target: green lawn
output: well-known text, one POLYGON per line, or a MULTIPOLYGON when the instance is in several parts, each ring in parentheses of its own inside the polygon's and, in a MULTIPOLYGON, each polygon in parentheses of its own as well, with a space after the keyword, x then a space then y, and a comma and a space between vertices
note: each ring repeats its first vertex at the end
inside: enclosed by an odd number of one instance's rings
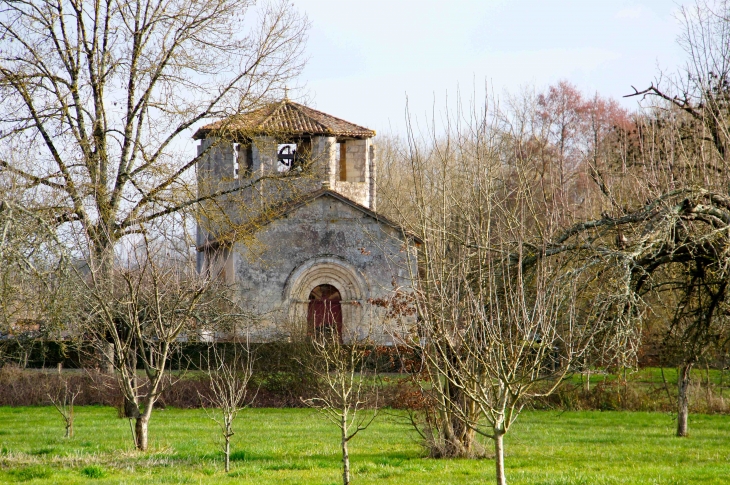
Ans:
MULTIPOLYGON (((629 382, 662 385, 665 379, 668 386, 676 386, 678 378, 677 368, 673 367, 667 367, 663 369, 664 377, 662 379, 662 369, 658 367, 643 367, 645 368, 627 370, 626 377, 629 382)), ((697 383, 705 383, 709 377, 710 383, 714 386, 721 386, 726 387, 730 386, 730 374, 727 370, 723 371, 716 369, 707 369, 694 367, 691 372, 692 380, 697 383)), ((590 375, 590 380, 592 384, 597 384, 605 381, 612 382, 623 378, 623 373, 615 374, 606 374, 604 370, 593 371, 590 375)), ((568 377, 568 381, 574 384, 582 384, 588 378, 586 374, 575 373, 568 377)))
MULTIPOLYGON (((224 475, 213 424, 201 410, 155 410, 150 428, 151 452, 141 454, 132 449, 128 421, 116 418, 116 409, 97 407, 77 408, 76 438, 63 440, 61 422, 52 407, 14 408, 0 408, 0 482, 33 484, 116 483, 274 484, 287 483, 335 484, 341 479, 337 431, 308 409, 254 409, 245 411, 238 420, 231 474, 224 475)), ((525 412, 506 439, 506 467, 510 484, 718 484, 730 482, 730 416, 691 416, 691 438, 673 438, 674 421, 670 415, 655 413, 602 412, 537 412, 525 412)), ((453 484, 492 483, 493 460, 437 460, 424 458, 414 434, 398 415, 383 413, 371 428, 354 438, 351 447, 353 483, 420 484, 453 484)))

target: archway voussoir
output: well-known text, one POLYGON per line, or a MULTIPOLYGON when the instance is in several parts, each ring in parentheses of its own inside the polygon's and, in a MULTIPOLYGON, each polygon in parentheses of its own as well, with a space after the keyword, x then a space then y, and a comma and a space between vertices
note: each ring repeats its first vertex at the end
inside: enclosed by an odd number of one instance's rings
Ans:
POLYGON ((302 318, 303 302, 307 301, 312 290, 320 285, 330 285, 336 288, 340 294, 343 302, 347 303, 343 310, 343 327, 347 330, 354 331, 362 323, 363 313, 362 305, 369 296, 369 288, 363 275, 353 266, 343 259, 325 256, 311 259, 300 265, 290 274, 284 289, 284 299, 289 309, 289 318, 295 321, 302 318))

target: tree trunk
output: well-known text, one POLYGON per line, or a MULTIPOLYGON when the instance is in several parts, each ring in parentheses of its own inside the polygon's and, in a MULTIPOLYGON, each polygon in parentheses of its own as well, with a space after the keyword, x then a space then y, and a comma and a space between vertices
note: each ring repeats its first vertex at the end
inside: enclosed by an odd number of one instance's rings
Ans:
POLYGON ((226 433, 225 440, 225 471, 227 474, 230 470, 230 435, 226 433))
POLYGON ((450 458, 467 458, 471 457, 473 440, 475 434, 473 430, 466 425, 457 412, 451 412, 447 419, 449 419, 447 436, 445 436, 445 445, 446 447, 444 455, 450 458))
POLYGON ((496 481, 497 485, 506 485, 506 479, 504 467, 504 447, 503 440, 504 432, 500 430, 495 430, 494 435, 495 457, 496 481))
POLYGON ((448 388, 446 393, 448 397, 447 407, 459 407, 460 410, 448 409, 444 416, 448 422, 444 423, 445 439, 445 445, 444 456, 450 458, 467 458, 471 457, 472 445, 475 435, 473 431, 460 416, 472 414, 468 408, 470 404, 467 399, 463 391, 456 386, 449 385, 448 380, 445 384, 448 388))
POLYGON ((148 445, 148 423, 149 419, 145 414, 141 414, 136 420, 135 430, 136 448, 141 451, 147 451, 148 445))
POLYGON ((100 369, 104 374, 111 375, 114 373, 114 344, 110 342, 101 342, 101 348, 99 352, 100 365, 100 369))
POLYGON ((678 390, 677 433, 677 437, 686 437, 688 434, 688 416, 689 412, 688 389, 690 382, 690 375, 692 364, 684 364, 678 368, 678 390))
POLYGON ((343 471, 343 485, 349 485, 350 481, 350 467, 347 437, 346 428, 346 422, 343 418, 342 435, 342 439, 341 443, 342 449, 343 471))
POLYGON ((66 438, 73 438, 74 432, 74 427, 73 429, 74 421, 74 413, 73 404, 71 404, 69 408, 69 414, 67 419, 66 430, 66 438))

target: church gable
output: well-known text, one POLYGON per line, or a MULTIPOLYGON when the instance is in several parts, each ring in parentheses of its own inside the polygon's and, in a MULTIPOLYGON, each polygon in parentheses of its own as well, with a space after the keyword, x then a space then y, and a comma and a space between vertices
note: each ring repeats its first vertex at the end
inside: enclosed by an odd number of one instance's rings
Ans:
POLYGON ((254 244, 239 245, 236 252, 241 255, 237 265, 236 280, 240 282, 242 299, 252 307, 262 310, 272 315, 278 312, 280 321, 307 323, 313 326, 331 324, 342 331, 345 339, 374 338, 382 342, 388 342, 388 331, 370 326, 381 320, 369 301, 386 297, 397 287, 407 285, 413 269, 408 267, 415 260, 408 258, 407 243, 403 240, 401 228, 340 195, 323 191, 289 207, 276 218, 256 231, 254 244), (311 308, 331 304, 319 299, 310 306, 310 299, 324 298, 322 294, 333 301, 340 319, 333 323, 310 319, 311 308))
POLYGON ((399 236, 400 231, 393 223, 387 222, 376 214, 335 194, 325 192, 293 206, 276 218, 258 229, 255 236, 258 242, 257 246, 271 258, 269 265, 287 265, 320 255, 337 255, 364 269, 376 258, 382 259, 392 254, 394 237, 399 241, 398 246, 402 245, 399 236), (388 245, 388 251, 382 251, 388 245))
MULTIPOLYGON (((290 204, 281 211, 270 223, 280 219, 296 220, 304 222, 321 220, 330 222, 341 221, 357 221, 361 224, 374 224, 383 226, 383 230, 391 234, 395 233, 399 234, 403 233, 403 229, 397 224, 383 216, 335 192, 324 189, 313 193, 299 202, 290 204)), ((419 242, 418 238, 411 234, 406 235, 419 242)))
MULTIPOLYGON (((323 221, 328 223, 345 222, 349 223, 366 219, 370 219, 367 214, 354 204, 348 204, 330 194, 323 194, 321 196, 311 199, 287 212, 284 216, 287 220, 298 221, 302 223, 323 221)), ((372 223, 371 219, 362 222, 365 223, 372 223)))

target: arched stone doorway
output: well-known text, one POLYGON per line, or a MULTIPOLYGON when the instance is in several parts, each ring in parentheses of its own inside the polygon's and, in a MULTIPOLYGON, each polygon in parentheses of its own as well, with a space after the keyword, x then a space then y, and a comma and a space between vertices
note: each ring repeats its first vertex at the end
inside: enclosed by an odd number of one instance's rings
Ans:
POLYGON ((312 289, 309 298, 307 318, 308 330, 308 334, 317 338, 321 337, 327 340, 333 339, 342 342, 342 327, 343 317, 340 292, 332 285, 326 284, 322 284, 312 289))
POLYGON ((301 329, 302 333, 307 334, 308 328, 310 296, 315 288, 325 285, 332 286, 339 292, 341 313, 340 337, 344 344, 368 334, 369 323, 365 309, 365 304, 369 295, 369 285, 359 271, 347 262, 340 258, 326 256, 311 259, 298 266, 290 275, 284 290, 284 300, 289 308, 288 318, 294 328, 301 329))

